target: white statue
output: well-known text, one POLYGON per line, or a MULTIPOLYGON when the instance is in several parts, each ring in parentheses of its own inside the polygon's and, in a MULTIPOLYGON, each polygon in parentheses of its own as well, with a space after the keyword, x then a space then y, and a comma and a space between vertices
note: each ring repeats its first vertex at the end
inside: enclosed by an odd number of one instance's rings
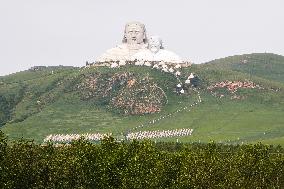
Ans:
POLYGON ((163 44, 163 43, 160 37, 156 36, 151 36, 153 37, 149 38, 148 44, 148 48, 146 49, 141 49, 140 51, 133 55, 132 60, 136 60, 135 59, 139 61, 143 60, 144 61, 161 61, 171 63, 182 63, 182 61, 180 57, 176 54, 175 53, 164 49, 163 44))
POLYGON ((139 22, 130 22, 125 25, 124 36, 121 44, 114 48, 112 48, 108 50, 97 59, 98 62, 119 61, 124 62, 127 60, 131 60, 132 55, 138 52, 139 50, 147 48, 147 39, 145 25, 139 22))

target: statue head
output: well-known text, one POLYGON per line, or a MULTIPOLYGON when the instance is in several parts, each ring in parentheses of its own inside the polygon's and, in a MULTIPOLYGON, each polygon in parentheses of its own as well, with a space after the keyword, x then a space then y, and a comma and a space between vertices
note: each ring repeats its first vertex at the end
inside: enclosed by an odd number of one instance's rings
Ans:
POLYGON ((156 53, 161 49, 164 49, 162 39, 158 36, 151 36, 149 39, 148 44, 148 48, 151 52, 156 53))
POLYGON ((125 25, 124 36, 122 41, 123 43, 132 44, 145 44, 147 43, 147 39, 145 25, 139 22, 130 22, 125 25))

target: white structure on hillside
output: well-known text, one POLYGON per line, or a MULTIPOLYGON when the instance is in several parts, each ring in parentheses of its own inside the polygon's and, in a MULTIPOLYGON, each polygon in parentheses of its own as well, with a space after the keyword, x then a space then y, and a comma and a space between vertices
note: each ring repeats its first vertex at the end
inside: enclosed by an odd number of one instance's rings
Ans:
MULTIPOLYGON (((169 64, 173 64, 176 68, 185 67, 189 65, 183 62, 179 56, 173 52, 164 49, 162 39, 157 36, 153 36, 148 40, 146 33, 145 25, 139 22, 130 22, 125 25, 123 40, 122 39, 122 44, 108 50, 99 57, 96 61, 95 65, 100 66, 110 66, 114 62, 118 64, 118 66, 122 66, 129 62, 136 62, 133 64, 138 65, 153 66, 151 62, 161 62, 169 64), (182 65, 175 65, 180 63, 182 65)), ((115 65, 111 67, 116 67, 115 65)))
POLYGON ((144 49, 147 47, 147 39, 145 25, 139 22, 130 22, 125 25, 124 35, 123 38, 122 43, 116 47, 112 48, 108 50, 97 59, 97 63, 98 62, 121 61, 124 62, 128 60, 131 60, 132 55, 138 52, 139 50, 144 49))

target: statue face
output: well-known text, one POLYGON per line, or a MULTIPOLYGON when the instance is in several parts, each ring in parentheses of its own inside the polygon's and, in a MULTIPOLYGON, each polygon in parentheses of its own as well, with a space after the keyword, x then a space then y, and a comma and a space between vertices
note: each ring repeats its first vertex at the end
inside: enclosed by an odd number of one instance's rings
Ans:
POLYGON ((149 40, 148 44, 149 48, 149 50, 153 52, 153 53, 157 53, 161 48, 162 46, 162 42, 160 38, 158 37, 151 37, 149 40))
POLYGON ((125 36, 128 44, 139 44, 143 43, 144 36, 144 32, 142 27, 137 24, 133 24, 131 25, 127 25, 126 30, 125 36))

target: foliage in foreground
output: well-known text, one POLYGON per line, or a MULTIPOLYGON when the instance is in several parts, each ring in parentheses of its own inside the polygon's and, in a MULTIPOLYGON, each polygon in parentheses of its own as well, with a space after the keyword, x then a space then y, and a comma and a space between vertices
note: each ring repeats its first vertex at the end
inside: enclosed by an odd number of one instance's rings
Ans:
POLYGON ((232 146, 218 145, 214 143, 202 144, 162 143, 155 144, 149 141, 117 143, 112 138, 106 139, 99 144, 92 144, 83 140, 72 143, 73 144, 59 147, 49 144, 45 146, 41 146, 29 141, 20 140, 8 145, 3 133, 0 133, 0 170, 1 174, 0 181, 0 188, 78 188, 284 188, 284 165, 283 148, 279 148, 271 147, 260 144, 252 145, 232 146))

